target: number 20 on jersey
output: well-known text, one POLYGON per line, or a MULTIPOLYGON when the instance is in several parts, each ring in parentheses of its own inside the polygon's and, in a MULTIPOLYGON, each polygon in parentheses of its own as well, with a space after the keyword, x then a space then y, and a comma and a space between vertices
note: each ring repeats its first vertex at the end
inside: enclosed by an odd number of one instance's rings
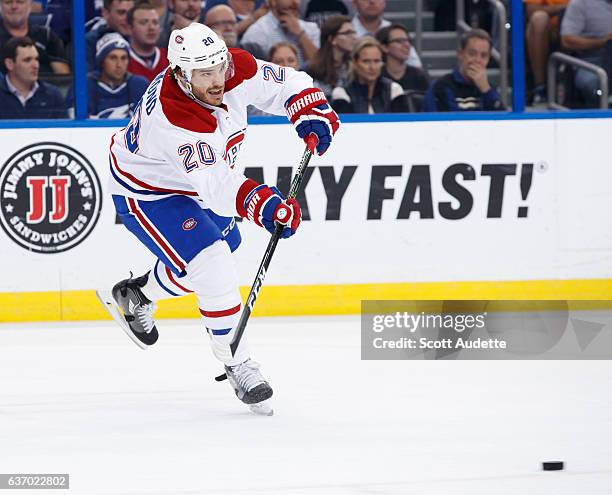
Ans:
POLYGON ((213 149, 206 143, 202 141, 198 141, 194 147, 191 143, 186 143, 178 147, 178 153, 180 157, 182 157, 183 164, 187 173, 188 173, 198 168, 202 168, 206 166, 212 165, 215 163, 216 159, 213 149))

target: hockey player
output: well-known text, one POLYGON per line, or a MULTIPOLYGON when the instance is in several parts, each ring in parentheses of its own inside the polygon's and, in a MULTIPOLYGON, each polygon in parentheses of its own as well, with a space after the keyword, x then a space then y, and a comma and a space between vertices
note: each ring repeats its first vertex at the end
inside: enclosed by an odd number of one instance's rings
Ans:
POLYGON ((247 125, 247 105, 251 104, 269 113, 288 116, 302 140, 314 133, 318 140, 316 152, 321 155, 327 150, 340 123, 321 91, 312 87, 312 79, 305 73, 258 60, 245 51, 228 47, 210 28, 194 22, 188 27, 171 32, 168 50, 169 67, 152 81, 128 126, 112 137, 109 156, 111 176, 110 187, 116 209, 124 224, 158 259, 153 268, 142 276, 121 281, 108 292, 99 294, 107 308, 135 343, 144 349, 158 341, 158 333, 153 315, 155 301, 194 292, 197 296, 202 319, 210 338, 213 354, 224 364, 226 374, 238 397, 256 412, 272 414, 266 401, 273 391, 250 356, 247 343, 242 339, 234 357, 229 346, 242 310, 235 263, 232 254, 241 242, 234 216, 242 216, 273 233, 276 221, 283 225, 282 238, 292 236, 300 224, 301 212, 296 199, 286 200, 276 188, 250 180, 234 168, 247 125))

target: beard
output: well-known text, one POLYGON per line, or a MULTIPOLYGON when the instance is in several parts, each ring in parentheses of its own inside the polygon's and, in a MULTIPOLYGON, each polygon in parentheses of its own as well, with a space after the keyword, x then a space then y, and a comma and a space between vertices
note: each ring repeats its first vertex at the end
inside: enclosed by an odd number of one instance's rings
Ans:
POLYGON ((222 33, 222 37, 228 47, 235 47, 237 46, 238 38, 237 33, 233 31, 227 31, 222 33))

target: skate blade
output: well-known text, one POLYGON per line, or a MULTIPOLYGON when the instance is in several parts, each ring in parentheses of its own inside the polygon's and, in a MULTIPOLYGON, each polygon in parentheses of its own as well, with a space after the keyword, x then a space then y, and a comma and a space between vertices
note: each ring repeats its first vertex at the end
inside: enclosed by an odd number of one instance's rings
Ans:
POLYGON ((140 348, 144 350, 148 349, 148 346, 136 338, 129 327, 122 313, 116 304, 110 290, 97 290, 96 294, 99 300, 111 316, 119 325, 132 341, 140 348))
POLYGON ((249 404, 249 408, 253 413, 257 415, 268 416, 273 416, 274 412, 271 406, 266 402, 268 401, 264 401, 256 404, 249 404))

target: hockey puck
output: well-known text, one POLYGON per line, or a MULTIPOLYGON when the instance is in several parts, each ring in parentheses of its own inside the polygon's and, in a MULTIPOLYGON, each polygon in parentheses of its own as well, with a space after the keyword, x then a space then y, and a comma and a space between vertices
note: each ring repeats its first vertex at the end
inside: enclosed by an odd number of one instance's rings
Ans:
POLYGON ((562 461, 548 461, 542 463, 542 467, 543 471, 559 471, 564 469, 564 462, 562 461))

